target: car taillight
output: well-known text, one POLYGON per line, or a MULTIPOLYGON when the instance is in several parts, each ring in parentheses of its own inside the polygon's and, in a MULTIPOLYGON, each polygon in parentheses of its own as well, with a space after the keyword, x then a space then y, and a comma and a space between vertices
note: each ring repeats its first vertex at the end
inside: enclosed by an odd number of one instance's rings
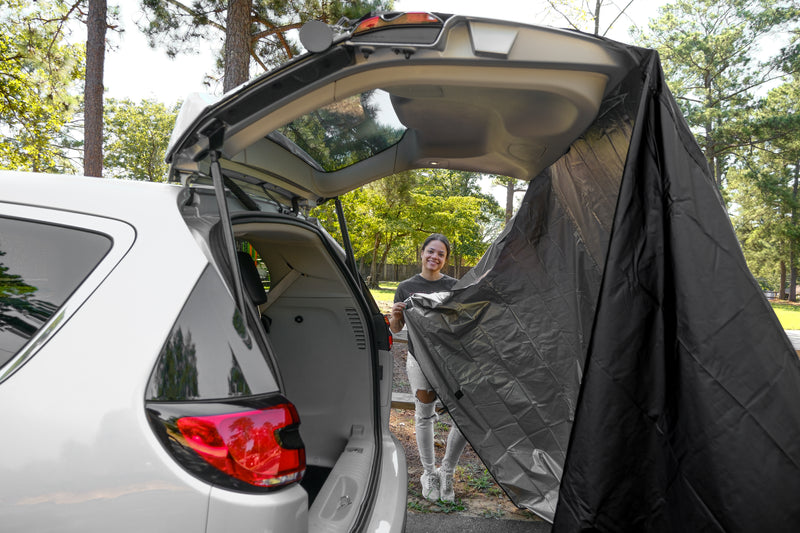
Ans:
POLYGON ((443 23, 439 17, 430 13, 422 12, 410 12, 398 14, 394 13, 381 15, 370 17, 360 22, 353 31, 353 35, 390 26, 404 26, 435 25, 442 25, 443 23))
POLYGON ((389 315, 384 315, 384 320, 387 328, 388 334, 388 335, 389 346, 390 350, 393 345, 393 336, 391 331, 389 315))
POLYGON ((183 467, 208 482, 239 490, 268 489, 279 487, 302 479, 306 467, 304 446, 299 434, 299 417, 294 406, 281 397, 271 397, 265 405, 253 406, 251 401, 244 404, 216 403, 148 404, 148 412, 151 422, 167 448, 183 467))

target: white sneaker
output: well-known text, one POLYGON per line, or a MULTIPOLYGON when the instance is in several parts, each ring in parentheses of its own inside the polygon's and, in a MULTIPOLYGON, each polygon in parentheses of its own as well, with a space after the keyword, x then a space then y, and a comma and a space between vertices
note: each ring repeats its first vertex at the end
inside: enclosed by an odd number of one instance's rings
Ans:
POLYGON ((453 473, 447 472, 441 468, 436 470, 439 477, 440 499, 447 502, 453 502, 455 501, 453 473))
POLYGON ((437 501, 440 495, 439 488, 439 479, 438 470, 430 473, 426 472, 421 476, 420 481, 422 488, 422 494, 424 498, 430 501, 437 501))

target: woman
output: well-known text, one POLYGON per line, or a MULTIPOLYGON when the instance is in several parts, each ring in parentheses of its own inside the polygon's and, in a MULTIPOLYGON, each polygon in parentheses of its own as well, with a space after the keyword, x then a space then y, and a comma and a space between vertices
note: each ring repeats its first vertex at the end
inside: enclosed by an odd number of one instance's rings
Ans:
MULTIPOLYGON (((435 469, 434 435, 434 423, 437 418, 434 407, 436 396, 412 354, 413 347, 410 342, 406 366, 408 377, 415 400, 415 432, 421 461, 424 471, 420 479, 423 497, 431 501, 442 500, 451 502, 455 500, 453 485, 453 473, 458 460, 466 445, 466 440, 454 424, 448 436, 445 454, 440 469, 435 469)), ((396 334, 406 325, 403 312, 406 306, 404 302, 411 294, 449 291, 457 280, 441 272, 449 257, 451 247, 447 238, 441 234, 432 234, 423 243, 421 257, 422 261, 421 272, 399 284, 395 296, 390 318, 390 329, 396 334)))

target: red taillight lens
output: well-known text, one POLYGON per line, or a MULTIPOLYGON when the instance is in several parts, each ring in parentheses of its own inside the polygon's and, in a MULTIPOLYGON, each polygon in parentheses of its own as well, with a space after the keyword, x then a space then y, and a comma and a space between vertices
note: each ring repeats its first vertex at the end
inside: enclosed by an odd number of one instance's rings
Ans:
POLYGON ((267 491, 299 480, 303 477, 306 467, 305 449, 299 432, 299 417, 294 405, 281 395, 274 394, 218 401, 174 402, 147 402, 147 412, 152 428, 171 455, 183 468, 210 484, 246 492, 267 491))
POLYGON ((371 17, 360 22, 353 32, 354 35, 360 33, 389 26, 442 24, 442 20, 430 13, 422 12, 413 12, 409 13, 404 13, 397 15, 381 15, 371 17))
POLYGON ((384 320, 387 328, 388 334, 389 346, 390 350, 393 345, 393 337, 390 326, 390 322, 389 317, 388 315, 384 315, 384 320))
POLYGON ((286 403, 258 410, 206 416, 193 416, 179 418, 176 423, 188 446, 213 467, 235 478, 255 486, 266 487, 275 487, 300 480, 305 472, 305 451, 297 433, 299 418, 293 405, 286 403))
POLYGON ((397 18, 400 19, 399 24, 430 24, 441 23, 441 20, 437 17, 429 13, 423 12, 409 12, 397 18))
POLYGON ((375 16, 367 19, 363 21, 358 25, 354 31, 354 34, 370 30, 383 25, 383 22, 379 16, 375 16))

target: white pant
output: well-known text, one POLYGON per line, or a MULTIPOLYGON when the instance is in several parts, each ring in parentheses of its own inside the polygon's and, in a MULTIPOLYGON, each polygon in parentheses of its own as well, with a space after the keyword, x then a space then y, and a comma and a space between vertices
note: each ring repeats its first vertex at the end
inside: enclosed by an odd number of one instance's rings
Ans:
MULTIPOLYGON (((424 403, 417 397, 417 391, 433 391, 415 358, 410 352, 407 356, 406 369, 415 403, 415 433, 422 465, 426 473, 431 473, 435 470, 434 431, 434 424, 438 417, 435 411, 435 401, 428 403, 424 403)), ((441 466, 442 470, 452 474, 460 456, 466 445, 466 440, 454 423, 448 435, 446 450, 441 466)))

